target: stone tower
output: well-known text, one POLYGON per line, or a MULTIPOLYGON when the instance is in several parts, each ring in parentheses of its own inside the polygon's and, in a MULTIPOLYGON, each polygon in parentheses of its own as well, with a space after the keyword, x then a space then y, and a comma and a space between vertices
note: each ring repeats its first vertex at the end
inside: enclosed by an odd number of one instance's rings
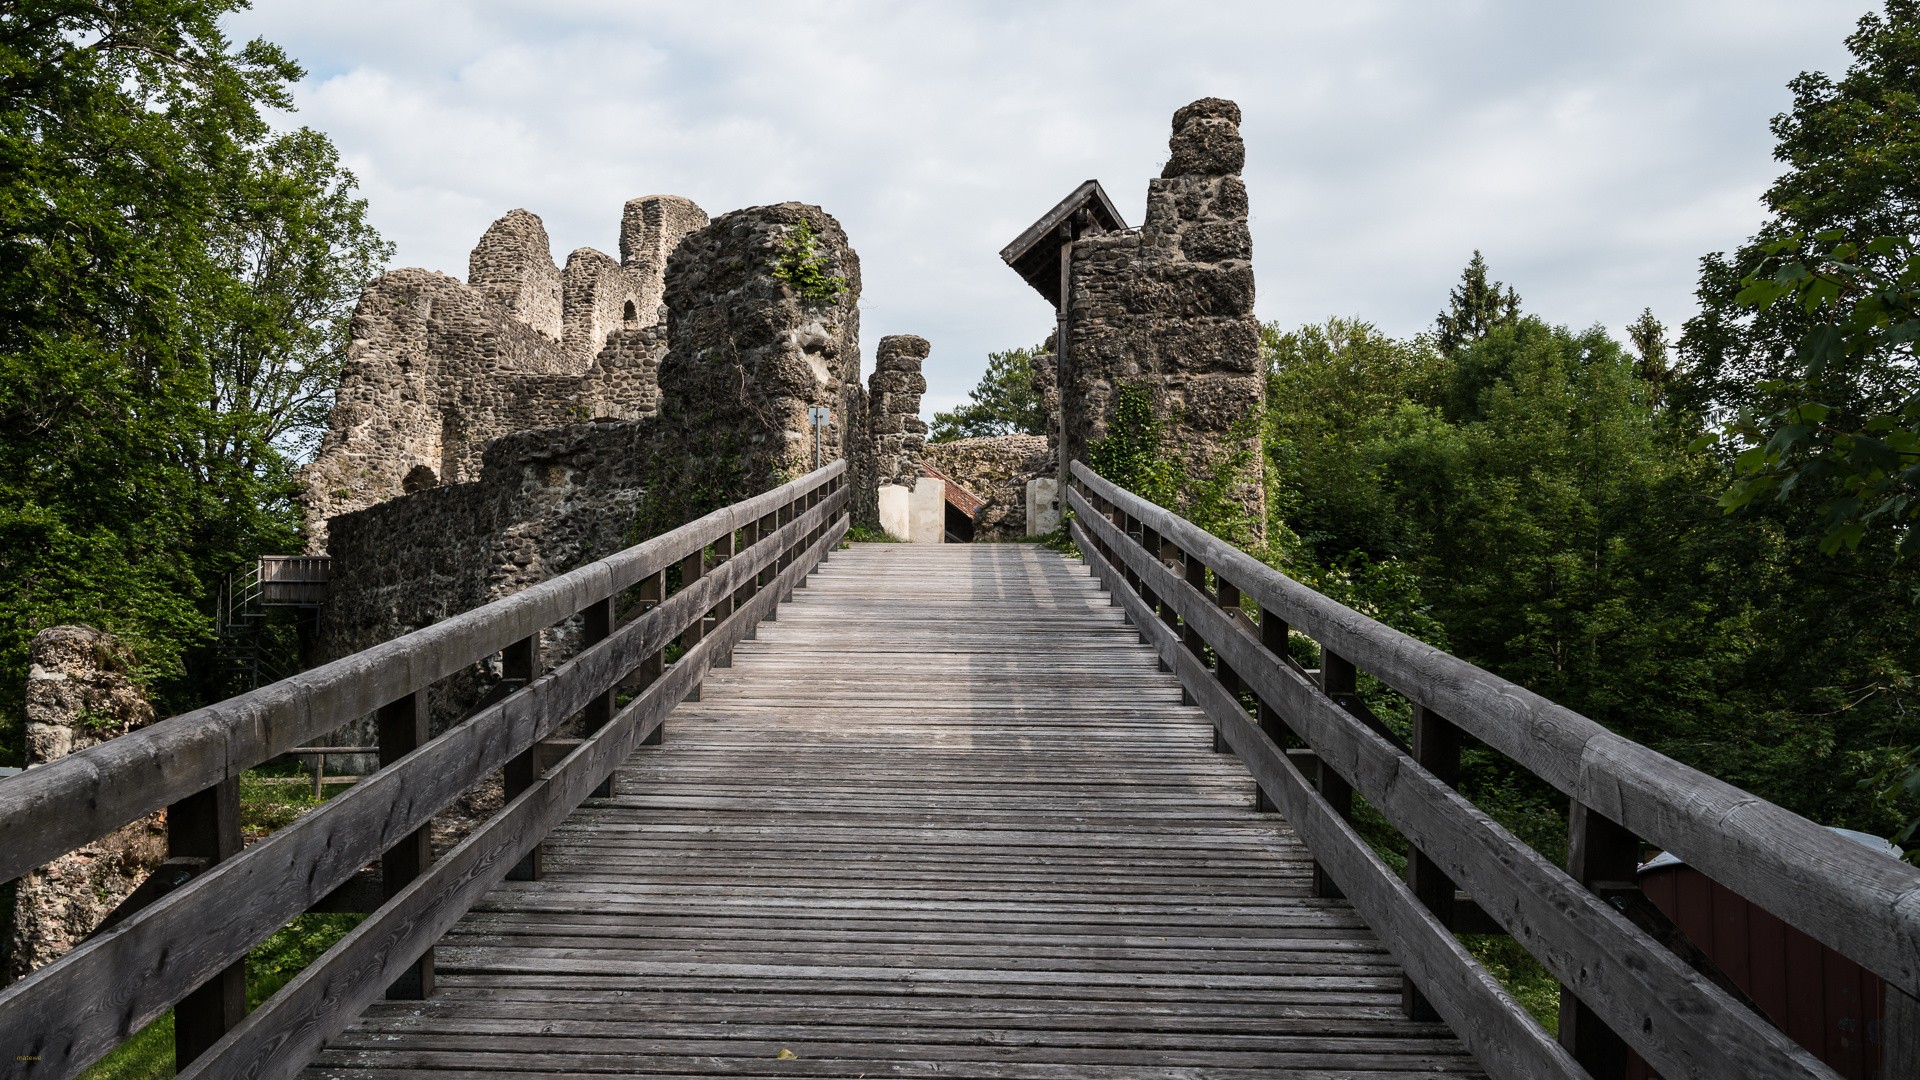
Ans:
POLYGON ((1258 421, 1266 386, 1260 366, 1246 188, 1239 176, 1246 153, 1238 130, 1241 113, 1232 101, 1206 97, 1175 112, 1169 158, 1161 177, 1150 181, 1143 226, 1079 240, 1073 243, 1069 311, 1070 343, 1064 396, 1071 458, 1086 460, 1088 447, 1107 436, 1119 387, 1148 391, 1165 435, 1162 448, 1176 457, 1191 483, 1228 471, 1228 496, 1243 506, 1256 541, 1264 532, 1265 509, 1258 421))

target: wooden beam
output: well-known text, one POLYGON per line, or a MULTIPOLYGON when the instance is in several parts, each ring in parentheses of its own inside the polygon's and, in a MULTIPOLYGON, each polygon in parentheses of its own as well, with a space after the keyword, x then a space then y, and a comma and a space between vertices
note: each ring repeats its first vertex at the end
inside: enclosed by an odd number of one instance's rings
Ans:
POLYGON ((803 492, 842 475, 848 466, 844 458, 794 481, 481 608, 465 612, 405 636, 205 708, 175 716, 8 779, 0 788, 0 881, 9 880, 110 833, 121 826, 225 780, 465 668, 676 561, 696 543, 704 545, 803 492))
POLYGON ((236 1076, 275 1080, 296 1076, 330 1038, 346 1027, 378 996, 381 983, 410 956, 434 943, 528 851, 587 796, 598 777, 627 759, 650 728, 657 727, 706 671, 714 655, 732 648, 759 616, 845 532, 846 520, 840 517, 819 540, 732 619, 728 619, 569 757, 455 848, 425 877, 418 879, 248 1017, 195 1069, 180 1073, 180 1080, 236 1076))
POLYGON ((1201 555, 1207 565, 1232 577, 1244 592, 1416 703, 1437 713, 1578 800, 1913 995, 1920 995, 1920 869, 1842 840, 1807 819, 1615 734, 1590 719, 1321 596, 1165 510, 1122 490, 1076 461, 1075 474, 1094 492, 1201 555))
MULTIPOLYGON (((1146 585, 1161 589, 1161 600, 1192 621, 1260 695, 1275 701, 1301 736, 1408 839, 1424 851, 1558 977, 1581 988, 1583 998, 1663 1074, 1724 1078, 1821 1076, 1824 1066, 1627 921, 1618 911, 1521 843, 1461 796, 1284 665, 1278 664, 1203 596, 1151 560, 1127 551, 1146 585)), ((1243 721, 1224 729, 1240 748, 1239 729, 1258 730, 1243 721)), ((1423 982, 1422 991, 1444 1013, 1442 998, 1423 982)), ((1314 850, 1345 889, 1337 868, 1318 848, 1314 850)))

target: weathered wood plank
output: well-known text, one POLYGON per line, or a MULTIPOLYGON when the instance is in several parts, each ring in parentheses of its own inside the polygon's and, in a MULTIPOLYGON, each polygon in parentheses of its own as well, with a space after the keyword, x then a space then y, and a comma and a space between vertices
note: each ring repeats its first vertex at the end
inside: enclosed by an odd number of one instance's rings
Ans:
POLYGON ((838 461, 800 479, 487 606, 464 613, 389 642, 220 703, 165 720, 0 782, 0 881, 6 881, 92 841, 133 820, 200 791, 475 663, 680 559, 688 549, 705 544, 845 471, 845 461, 838 461))
MULTIPOLYGON (((113 928, 0 992, 0 1042, 24 1048, 34 1077, 68 1077, 145 1024, 407 836, 426 826, 432 815, 574 714, 743 578, 779 556, 783 542, 816 523, 810 515, 726 568, 696 584, 524 688, 374 775, 240 855, 214 867, 113 928)), ((836 514, 844 497, 820 504, 816 516, 836 514)))
MULTIPOLYGON (((1616 735, 1576 713, 1353 611, 1307 588, 1166 511, 1125 492, 1076 462, 1073 474, 1096 494, 1169 535, 1259 603, 1421 706, 1434 710, 1577 800, 1681 858, 1709 876, 1912 994, 1920 996, 1920 869, 1843 841, 1807 819, 1616 735)), ((1089 514, 1090 527, 1109 524, 1089 514)))
MULTIPOLYGON (((264 1079, 290 1075, 382 991, 395 972, 404 970, 576 806, 664 720, 708 670, 714 656, 729 651, 781 593, 776 588, 756 597, 673 664, 661 679, 627 705, 562 761, 308 968, 213 1047, 183 1078, 243 1075, 264 1079)), ((731 593, 752 563, 742 559, 731 573, 724 567, 656 607, 653 612, 671 611, 678 600, 686 618, 707 611, 716 597, 731 593)), ((782 586, 806 574, 821 552, 846 530, 841 518, 818 544, 775 578, 782 586)), ((799 535, 845 503, 845 497, 828 501, 775 536, 799 535)))
MULTIPOLYGON (((1115 549, 1158 594, 1189 620, 1261 697, 1275 705, 1291 727, 1457 883, 1654 1065, 1669 1074, 1724 1078, 1821 1076, 1825 1067, 1777 1029, 1736 1002, 1603 901, 1510 834, 1412 759, 1272 655, 1199 595, 1142 552, 1115 549)), ((1282 756, 1234 700, 1226 701, 1214 718, 1228 738, 1255 755, 1282 756)), ((1426 998, 1458 1028, 1448 1003, 1422 982, 1426 998)), ((1197 664, 1182 679, 1214 680, 1197 664)), ((1302 830, 1323 864, 1330 855, 1302 830)), ((1395 902, 1413 902, 1410 891, 1395 889, 1395 902)), ((1371 925, 1381 925, 1362 905, 1371 925)))
POLYGON ((702 700, 676 709, 666 745, 641 750, 614 776, 614 798, 586 805, 547 835, 547 878, 497 886, 438 942, 442 1001, 373 1004, 308 1076, 455 1075, 476 1070, 562 1075, 569 1069, 708 1074, 1111 1076, 1399 1075, 1428 1070, 1479 1076, 1480 1068, 1443 1026, 1398 1016, 1400 969, 1345 902, 1306 898, 1307 853, 1280 817, 1255 813, 1245 767, 1208 749, 1211 727, 1086 576, 1051 552, 1009 545, 927 548, 865 545, 840 554, 706 678, 702 700), (800 1059, 773 1059, 789 1043, 800 1059))

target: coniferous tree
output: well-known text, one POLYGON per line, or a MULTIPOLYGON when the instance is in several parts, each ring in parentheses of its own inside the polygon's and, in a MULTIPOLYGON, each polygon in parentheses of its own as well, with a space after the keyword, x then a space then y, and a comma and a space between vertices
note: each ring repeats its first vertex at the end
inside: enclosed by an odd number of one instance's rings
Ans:
POLYGON ((1461 284, 1449 293, 1449 310, 1440 314, 1437 319, 1436 343, 1443 354, 1451 355, 1483 339, 1496 328, 1512 324, 1519 319, 1519 299, 1514 289, 1497 281, 1489 283, 1487 263, 1477 248, 1462 275, 1461 284))
POLYGON ((1627 327, 1627 334, 1638 356, 1636 374, 1651 387, 1655 406, 1661 404, 1671 373, 1665 327, 1653 315, 1650 308, 1645 308, 1639 318, 1627 327))
POLYGON ((970 393, 971 402, 953 410, 935 413, 930 442, 943 442, 966 438, 1021 434, 1043 435, 1047 433, 1047 413, 1040 394, 1032 384, 1030 369, 1031 358, 1047 351, 1043 344, 1030 349, 1018 348, 989 354, 987 369, 979 383, 970 393))

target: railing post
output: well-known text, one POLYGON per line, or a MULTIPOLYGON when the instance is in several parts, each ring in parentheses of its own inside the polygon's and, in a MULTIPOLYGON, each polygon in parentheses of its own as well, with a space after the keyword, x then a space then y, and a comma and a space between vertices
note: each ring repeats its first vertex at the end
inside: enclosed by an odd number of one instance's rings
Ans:
MULTIPOLYGON (((784 553, 780 553, 756 575, 756 581, 759 587, 770 587, 777 579, 779 568, 784 567, 784 553)), ((784 516, 784 508, 776 510, 760 519, 758 535, 763 539, 773 535, 777 532, 784 516)), ((778 621, 778 604, 784 601, 777 601, 768 607, 762 621, 778 621)))
MULTIPOLYGON (((1161 548, 1161 542, 1157 532, 1141 522, 1140 533, 1140 545, 1156 559, 1161 548)), ((1138 592, 1142 597, 1149 613, 1157 613, 1160 607, 1158 597, 1145 582, 1138 582, 1138 592)), ((1171 670, 1170 666, 1164 658, 1159 658, 1156 651, 1157 671, 1166 672, 1171 670)), ((1150 644, 1151 640, 1142 626, 1139 635, 1140 644, 1150 644)))
MULTIPOLYGON (((1140 524, 1126 511, 1119 512, 1119 523, 1126 542, 1138 542, 1138 536, 1141 530, 1140 524)), ((1146 592, 1141 587, 1141 582, 1129 563, 1122 561, 1117 568, 1128 588, 1137 594, 1145 596, 1146 592)), ((1131 623, 1131 614, 1123 608, 1123 623, 1131 623)), ((1147 644, 1147 638, 1143 633, 1139 639, 1141 644, 1147 644)), ((1152 607, 1152 602, 1149 598, 1147 606, 1152 607)))
MULTIPOLYGON (((1283 665, 1287 663, 1288 655, 1289 628, 1285 618, 1261 606, 1259 610, 1259 632, 1262 646, 1283 665)), ((1296 736, 1274 707, 1262 697, 1258 707, 1258 722, 1261 729, 1284 754, 1288 750, 1290 741, 1296 736)), ((1278 808, 1269 800, 1264 791, 1259 791, 1256 806, 1258 812, 1275 812, 1278 808)), ((1319 872, 1316 865, 1316 881, 1319 872)))
MULTIPOLYGON (((1599 882, 1634 882, 1640 853, 1637 839, 1621 826, 1575 800, 1570 804, 1568 874, 1581 884, 1590 888, 1599 882)), ((1627 1071, 1628 1047, 1569 987, 1561 986, 1559 1042, 1595 1080, 1623 1080, 1627 1071)))
MULTIPOLYGON (((610 596, 583 609, 583 644, 591 646, 611 636, 617 620, 616 598, 610 596)), ((620 681, 617 677, 607 691, 590 701, 583 711, 583 735, 589 738, 613 719, 617 706, 617 694, 620 681)), ((591 798, 608 798, 612 796, 611 773, 591 791, 591 798)))
MULTIPOLYGON (((169 858, 205 859, 207 868, 240 853, 243 845, 239 816, 238 777, 233 777, 170 805, 167 812, 169 858)), ((246 1017, 244 958, 218 973, 175 1005, 175 1067, 181 1071, 246 1017)))
MULTIPOLYGON (((503 676, 506 680, 519 682, 524 686, 539 676, 541 664, 538 633, 507 646, 503 651, 503 676)), ((537 743, 508 762, 504 769, 504 798, 508 803, 532 786, 539 773, 539 748, 537 743)), ((539 880, 542 868, 542 845, 537 845, 505 875, 510 880, 539 880)))
MULTIPOLYGON (((637 584, 638 597, 642 604, 642 612, 656 606, 665 599, 666 572, 661 570, 637 584)), ((664 674, 664 648, 643 659, 635 676, 635 689, 643 690, 659 679, 664 674)), ((639 745, 662 745, 664 738, 664 724, 662 722, 639 745)))
MULTIPOLYGON (((751 550, 760 538, 759 518, 742 526, 740 546, 736 553, 751 550)), ((760 574, 756 573, 745 580, 736 594, 736 609, 749 603, 757 593, 760 574)), ((755 640, 757 636, 757 620, 748 626, 744 635, 744 640, 755 640)))
MULTIPOLYGON (((1231 584, 1216 570, 1215 575, 1217 587, 1214 594, 1215 603, 1231 617, 1240 611, 1241 595, 1237 587, 1231 584)), ((1216 652, 1215 663, 1215 678, 1237 702, 1242 689, 1241 680, 1222 655, 1216 652)), ((1217 728, 1214 735, 1214 751, 1219 752, 1231 752, 1231 748, 1217 728)), ((1256 805, 1261 798, 1256 784, 1256 805)))
MULTIPOLYGON (((681 564, 681 590, 689 589, 700 579, 704 570, 704 545, 684 558, 681 564)), ((697 645, 704 637, 706 612, 696 612, 691 623, 678 638, 683 654, 697 645)), ((682 701, 697 702, 701 700, 702 683, 696 683, 682 701)))
MULTIPOLYGON (((1321 652, 1321 671, 1322 691, 1337 702, 1357 694, 1357 670, 1353 664, 1338 656, 1322 643, 1321 652)), ((1317 754, 1316 769, 1319 792, 1341 818, 1350 823, 1352 819, 1352 786, 1317 754)), ((1327 898, 1345 897, 1339 887, 1316 860, 1314 867, 1313 887, 1315 896, 1327 898)))
MULTIPOLYGON (((784 528, 795 520, 797 500, 783 504, 778 511, 778 526, 784 528)), ((777 571, 783 571, 791 565, 795 557, 796 545, 790 544, 782 550, 776 564, 777 571)), ((791 603, 793 599, 793 590, 789 588, 777 603, 791 603)))
MULTIPOLYGON (((731 561, 735 554, 735 533, 730 530, 714 543, 717 561, 721 564, 731 561)), ((713 612, 716 628, 733 614, 737 591, 724 596, 717 601, 713 612)), ((719 668, 731 668, 731 651, 715 657, 713 666, 719 668)))
MULTIPOLYGON (((1416 705, 1413 710, 1412 750, 1415 761, 1449 787, 1457 787, 1463 738, 1461 730, 1425 707, 1416 705)), ((1452 927, 1456 883, 1416 846, 1409 845, 1407 875, 1409 889, 1443 926, 1452 927)), ((1402 974, 1403 1009, 1411 1020, 1436 1023, 1441 1017, 1413 981, 1402 974)))
MULTIPOLYGON (((430 739, 430 717, 428 693, 423 689, 382 707, 377 713, 379 767, 386 768, 430 739)), ((391 900, 410 882, 427 871, 433 860, 430 824, 415 831, 381 855, 382 899, 391 900)), ((388 1000, 424 1000, 434 993, 434 953, 431 947, 387 987, 386 996, 388 1000)))

